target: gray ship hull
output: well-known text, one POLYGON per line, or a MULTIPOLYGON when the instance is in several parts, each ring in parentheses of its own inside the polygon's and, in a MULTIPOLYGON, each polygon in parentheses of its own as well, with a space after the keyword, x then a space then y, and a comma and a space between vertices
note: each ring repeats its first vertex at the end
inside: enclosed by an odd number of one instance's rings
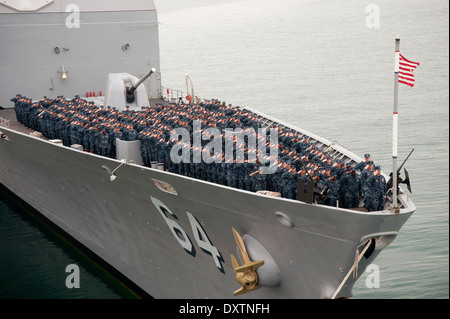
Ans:
POLYGON ((388 211, 368 213, 261 195, 133 164, 124 164, 114 172, 116 179, 111 182, 110 173, 122 162, 58 145, 2 126, 1 130, 5 135, 0 141, 0 182, 64 231, 153 297, 160 298, 331 298, 355 262, 355 251, 361 251, 369 239, 377 239, 374 248, 359 262, 357 278, 349 277, 336 297, 352 297, 351 289, 357 279, 387 244, 391 242, 416 208, 404 193, 399 196, 402 206, 398 215, 388 211), (262 284, 262 288, 237 297, 233 297, 233 292, 239 288, 229 254, 238 255, 232 228, 236 229, 243 237, 250 236, 262 245, 273 259, 279 270, 276 282, 262 284), (174 194, 156 186, 155 180, 170 184, 178 194, 174 194))

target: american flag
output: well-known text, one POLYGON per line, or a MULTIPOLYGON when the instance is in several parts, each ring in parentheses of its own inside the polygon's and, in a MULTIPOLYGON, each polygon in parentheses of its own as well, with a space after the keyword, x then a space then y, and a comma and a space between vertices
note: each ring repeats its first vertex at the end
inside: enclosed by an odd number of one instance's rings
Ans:
POLYGON ((411 87, 413 87, 415 81, 413 71, 416 67, 420 65, 421 64, 417 62, 413 62, 407 59, 402 55, 400 53, 399 62, 399 67, 398 82, 401 83, 405 84, 411 87))

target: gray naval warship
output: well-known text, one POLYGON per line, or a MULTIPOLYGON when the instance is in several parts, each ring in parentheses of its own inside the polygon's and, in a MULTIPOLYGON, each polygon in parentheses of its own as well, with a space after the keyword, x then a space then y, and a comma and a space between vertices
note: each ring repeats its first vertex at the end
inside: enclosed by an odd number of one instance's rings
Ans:
MULTIPOLYGON (((157 10, 151 0, 116 1, 56 0, 5 0, 0 3, 0 109, 0 184, 28 204, 46 220, 153 298, 347 298, 352 296, 352 287, 381 251, 395 239, 402 226, 416 209, 408 194, 398 187, 398 196, 392 197, 394 187, 388 189, 384 209, 369 211, 361 206, 349 209, 319 204, 313 198, 326 195, 325 189, 315 184, 290 199, 263 192, 253 192, 169 172, 156 165, 143 166, 135 144, 119 141, 116 159, 84 151, 75 145, 67 146, 58 141, 46 138, 17 121, 11 100, 18 93, 34 98, 80 95, 98 105, 114 105, 117 109, 151 107, 164 100, 160 72, 157 10)), ((294 131, 300 137, 308 137, 317 149, 327 151, 331 158, 354 166, 364 160, 341 146, 308 132, 250 109, 265 127, 276 125, 294 131)))

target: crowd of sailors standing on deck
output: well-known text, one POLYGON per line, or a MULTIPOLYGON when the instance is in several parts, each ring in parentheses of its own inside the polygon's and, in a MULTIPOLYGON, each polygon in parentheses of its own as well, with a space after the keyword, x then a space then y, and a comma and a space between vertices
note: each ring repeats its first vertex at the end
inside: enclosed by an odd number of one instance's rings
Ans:
MULTIPOLYGON (((340 160, 333 162, 328 153, 320 150, 306 137, 300 137, 294 130, 281 126, 277 126, 279 147, 277 171, 272 174, 259 174, 259 162, 248 161, 248 152, 243 163, 222 161, 214 161, 208 164, 203 161, 199 163, 187 162, 175 163, 170 160, 170 150, 176 142, 170 139, 171 132, 178 127, 185 127, 192 135, 193 121, 201 121, 203 131, 209 127, 217 128, 223 132, 227 128, 253 128, 256 133, 260 124, 256 115, 250 111, 215 100, 206 101, 197 105, 173 104, 144 107, 139 111, 124 110, 120 112, 112 107, 100 107, 77 96, 71 100, 60 96, 55 99, 44 98, 36 102, 19 94, 11 100, 15 103, 16 119, 26 126, 40 132, 49 139, 60 139, 65 146, 80 144, 85 151, 112 158, 116 157, 116 138, 127 141, 140 140, 141 153, 144 165, 149 166, 153 160, 164 164, 164 168, 171 172, 249 191, 267 190, 281 193, 282 198, 296 199, 298 179, 312 180, 329 187, 325 201, 316 196, 317 203, 346 208, 358 207, 361 197, 368 211, 384 210, 386 182, 378 166, 374 166, 369 154, 365 154, 365 160, 353 167, 340 160)), ((236 150, 236 138, 232 144, 236 150)), ((210 141, 201 141, 203 146, 210 141)))

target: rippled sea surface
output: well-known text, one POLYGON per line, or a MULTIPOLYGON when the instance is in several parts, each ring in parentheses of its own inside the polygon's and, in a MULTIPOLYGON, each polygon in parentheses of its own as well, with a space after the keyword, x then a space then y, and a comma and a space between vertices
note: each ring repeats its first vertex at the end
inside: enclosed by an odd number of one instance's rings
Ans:
MULTIPOLYGON (((401 230, 395 241, 381 253, 375 261, 380 270, 380 288, 367 288, 367 273, 354 286, 354 298, 449 298, 449 21, 449 2, 445 0, 379 0, 375 2, 356 0, 233 0, 155 0, 159 20, 161 70, 163 86, 185 91, 185 73, 193 80, 196 95, 252 108, 340 144, 361 156, 368 152, 387 174, 392 170, 391 155, 393 92, 394 40, 397 33, 401 39, 400 50, 405 57, 421 64, 415 71, 416 85, 412 88, 399 84, 399 163, 415 148, 405 167, 410 175, 412 187, 411 197, 418 209, 401 230)), ((131 294, 82 254, 32 218, 24 216, 23 208, 0 194, 0 281, 2 285, 0 298, 129 298, 131 294), (79 264, 87 275, 88 289, 70 290, 61 284, 67 275, 60 267, 71 263, 79 264), (13 252, 18 249, 25 253, 18 255, 13 252)))

